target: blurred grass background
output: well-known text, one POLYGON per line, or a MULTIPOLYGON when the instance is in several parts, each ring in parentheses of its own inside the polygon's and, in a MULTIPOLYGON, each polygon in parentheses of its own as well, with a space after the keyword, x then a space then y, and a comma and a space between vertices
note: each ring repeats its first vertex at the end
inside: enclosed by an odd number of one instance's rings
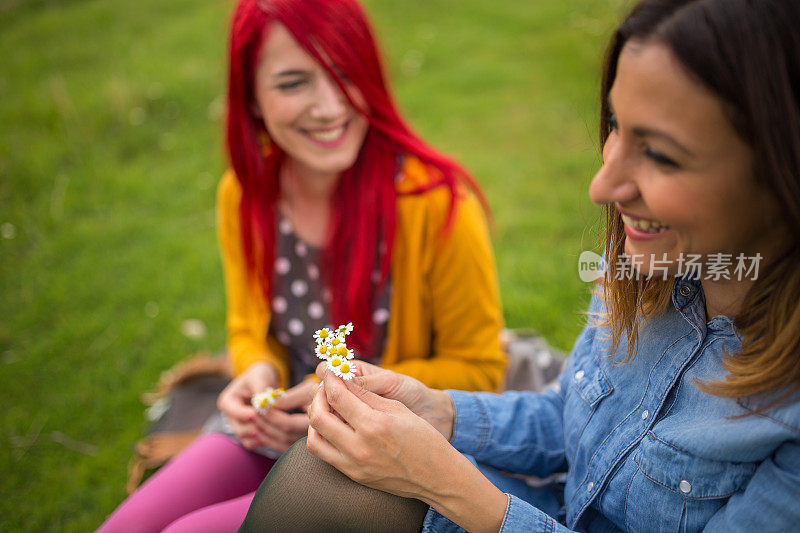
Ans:
MULTIPOLYGON (((90 531, 123 499, 128 458, 145 425, 139 394, 153 386, 162 371, 197 350, 216 351, 224 346, 224 296, 214 226, 214 189, 223 169, 222 134, 227 26, 233 0, 202 2, 183 0, 0 0, 0 428, 0 526, 5 531, 90 531)), ((422 1, 367 0, 399 101, 414 126, 435 145, 465 163, 485 189, 496 219, 495 242, 505 316, 509 327, 536 329, 557 347, 568 350, 580 327, 589 287, 576 276, 580 250, 596 247, 599 213, 585 193, 599 160, 596 138, 600 60, 608 34, 622 13, 625 0, 505 0, 434 0, 422 1)))

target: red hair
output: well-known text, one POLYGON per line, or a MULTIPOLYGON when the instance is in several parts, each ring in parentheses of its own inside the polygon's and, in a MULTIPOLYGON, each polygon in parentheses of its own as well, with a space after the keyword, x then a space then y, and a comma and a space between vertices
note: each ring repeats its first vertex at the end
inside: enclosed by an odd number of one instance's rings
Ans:
MULTIPOLYGON (((372 305, 376 291, 370 278, 380 253, 379 242, 385 242, 386 252, 380 256, 381 276, 379 286, 385 283, 390 270, 396 219, 396 198, 395 179, 401 157, 409 154, 420 159, 435 177, 428 186, 413 192, 417 194, 438 186, 448 187, 451 199, 447 221, 442 231, 448 231, 455 214, 458 184, 461 179, 476 193, 486 209, 486 203, 477 185, 464 168, 427 145, 406 123, 398 111, 389 92, 380 56, 365 12, 356 0, 240 0, 233 16, 230 35, 227 128, 227 146, 231 164, 243 190, 240 211, 243 244, 248 270, 266 287, 270 287, 275 247, 275 206, 281 192, 278 177, 286 153, 274 144, 265 152, 261 145, 267 137, 263 121, 252 113, 254 102, 254 79, 260 50, 272 21, 284 25, 301 47, 326 69, 353 106, 369 120, 370 126, 356 161, 352 167, 343 172, 336 189, 326 248, 322 257, 324 278, 331 291, 331 318, 335 324, 353 322, 355 329, 351 337, 353 345, 363 353, 373 340, 372 305), (364 97, 368 110, 357 108, 340 78, 345 75, 364 97)), ((267 303, 271 296, 266 288, 267 303)))

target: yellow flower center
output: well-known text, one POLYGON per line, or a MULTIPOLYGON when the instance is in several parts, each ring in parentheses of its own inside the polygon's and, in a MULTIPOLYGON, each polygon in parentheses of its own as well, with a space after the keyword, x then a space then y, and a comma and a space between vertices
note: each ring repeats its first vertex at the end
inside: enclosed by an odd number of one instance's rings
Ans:
POLYGON ((341 341, 337 338, 333 338, 331 342, 334 345, 332 346, 337 346, 340 342, 341 341))
POLYGON ((343 373, 349 373, 350 369, 350 366, 346 363, 345 363, 341 365, 340 370, 343 373))
POLYGON ((322 354, 328 353, 327 352, 328 347, 323 345, 319 347, 319 352, 322 354))
POLYGON ((331 359, 331 364, 332 366, 337 367, 341 364, 341 360, 337 357, 333 357, 335 358, 331 359))
POLYGON ((321 330, 319 334, 319 337, 323 339, 327 338, 328 336, 328 331, 326 330, 321 330))
POLYGON ((338 347, 337 351, 338 355, 343 356, 347 355, 348 350, 346 346, 347 345, 342 345, 338 347))
POLYGON ((280 394, 278 390, 273 390, 271 393, 272 398, 277 398, 279 395, 280 394))
POLYGON ((262 408, 266 407, 267 403, 267 398, 265 397, 266 398, 262 398, 259 404, 260 408, 262 408))

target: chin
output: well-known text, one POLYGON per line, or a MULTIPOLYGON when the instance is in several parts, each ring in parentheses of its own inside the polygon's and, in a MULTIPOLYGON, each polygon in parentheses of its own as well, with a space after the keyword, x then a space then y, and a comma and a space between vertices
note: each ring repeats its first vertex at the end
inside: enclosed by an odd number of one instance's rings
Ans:
POLYGON ((357 158, 355 157, 349 157, 345 158, 338 158, 334 160, 323 162, 318 162, 322 164, 314 165, 314 168, 321 172, 339 174, 351 168, 354 164, 357 158))

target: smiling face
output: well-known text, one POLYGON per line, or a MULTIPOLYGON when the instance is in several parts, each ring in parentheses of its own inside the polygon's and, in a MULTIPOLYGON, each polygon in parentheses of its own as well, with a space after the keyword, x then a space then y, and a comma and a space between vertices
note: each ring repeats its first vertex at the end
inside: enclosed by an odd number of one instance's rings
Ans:
POLYGON ((609 105, 613 109, 612 130, 603 149, 603 164, 590 185, 590 196, 595 203, 614 205, 624 222, 626 255, 642 255, 641 274, 648 274, 651 256, 660 261, 664 253, 672 263, 669 273, 676 273, 679 255, 723 253, 752 257, 758 252, 767 259, 779 239, 777 203, 765 187, 758 185, 753 174, 753 152, 737 134, 724 112, 723 103, 704 86, 690 78, 668 47, 655 43, 628 42, 620 53, 616 77, 609 95, 609 105))
MULTIPOLYGON (((362 146, 369 124, 367 119, 353 108, 334 80, 332 80, 325 69, 297 43, 289 31, 282 24, 274 23, 269 29, 261 51, 255 77, 255 90, 256 106, 270 137, 291 159, 297 172, 329 176, 336 176, 353 165, 362 146)), ((353 99, 359 107, 364 107, 363 98, 358 90, 345 82, 353 99)))

